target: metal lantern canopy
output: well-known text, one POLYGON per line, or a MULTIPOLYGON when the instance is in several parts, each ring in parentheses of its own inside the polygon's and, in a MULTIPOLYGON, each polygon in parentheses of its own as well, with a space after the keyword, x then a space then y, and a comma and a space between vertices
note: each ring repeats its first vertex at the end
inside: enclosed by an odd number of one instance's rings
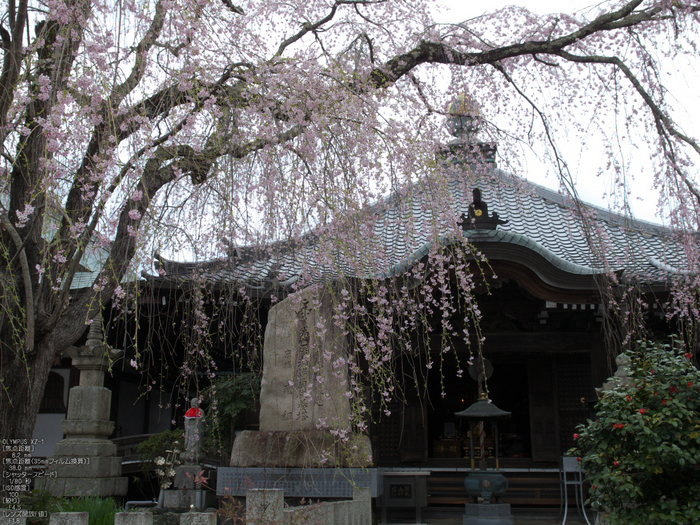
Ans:
MULTIPOLYGON (((511 413, 500 409, 488 400, 486 393, 482 392, 478 400, 466 409, 455 413, 456 416, 465 418, 469 421, 470 429, 470 448, 471 468, 475 471, 474 448, 474 427, 479 421, 490 422, 494 430, 495 444, 496 468, 500 470, 499 454, 498 422, 506 420, 511 417, 511 413)), ((485 456, 482 449, 482 457, 486 457, 485 456)))

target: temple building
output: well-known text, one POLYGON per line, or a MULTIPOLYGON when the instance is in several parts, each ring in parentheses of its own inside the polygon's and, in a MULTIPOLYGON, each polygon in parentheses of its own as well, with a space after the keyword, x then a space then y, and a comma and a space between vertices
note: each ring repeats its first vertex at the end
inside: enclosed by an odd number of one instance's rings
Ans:
MULTIPOLYGON (((661 336, 673 331, 664 317, 672 280, 683 275, 688 261, 673 231, 657 225, 622 217, 602 209, 574 202, 558 193, 512 176, 495 167, 495 146, 478 142, 456 141, 440 153, 453 174, 447 198, 453 216, 462 218, 455 231, 472 247, 469 265, 475 272, 473 294, 481 316, 479 324, 490 399, 513 416, 500 426, 501 464, 512 486, 503 500, 514 504, 553 505, 559 502, 558 467, 560 458, 571 446, 575 427, 592 415, 596 391, 613 371, 614 354, 626 344, 625 316, 610 314, 610 296, 643 318, 648 333, 661 336)), ((110 343, 127 353, 104 384, 112 389, 112 415, 117 440, 167 430, 185 414, 177 399, 190 397, 155 387, 144 394, 143 373, 174 386, 184 360, 190 359, 219 374, 238 373, 248 365, 263 370, 268 356, 268 320, 275 309, 311 275, 326 275, 326 283, 339 279, 354 284, 360 302, 364 281, 379 283, 411 275, 411 270, 421 263, 429 274, 430 254, 436 243, 453 243, 455 225, 444 224, 444 234, 435 234, 430 189, 417 188, 408 199, 389 198, 372 209, 375 259, 368 256, 363 268, 351 262, 332 269, 318 254, 312 231, 302 244, 251 248, 231 248, 226 258, 199 264, 161 260, 158 268, 140 283, 139 311, 128 317, 106 315, 110 343), (191 348, 201 343, 179 326, 195 324, 196 304, 203 304, 210 333, 205 352, 192 356, 191 348), (153 355, 134 368, 131 361, 148 350, 153 355)), ((370 422, 365 432, 373 466, 408 467, 432 471, 428 483, 428 505, 462 504, 467 499, 461 482, 469 465, 469 426, 454 415, 477 400, 477 379, 466 366, 463 374, 452 373, 449 363, 441 370, 426 370, 423 364, 443 351, 439 337, 440 311, 423 319, 436 328, 436 338, 423 339, 418 352, 396 351, 392 369, 405 380, 402 396, 382 405, 369 401, 370 422), (413 386, 417 363, 421 365, 422 386, 413 386)), ((251 412, 237 420, 237 431, 270 431, 269 425, 281 425, 279 431, 295 431, 283 422, 285 414, 300 414, 301 394, 297 405, 281 412, 276 424, 251 412)), ((477 343, 455 340, 455 362, 468 363, 477 343)), ((192 389, 209 384, 205 374, 192 373, 192 389)), ((465 328, 463 312, 450 320, 456 333, 465 328)), ((271 374, 263 380, 263 396, 272 381, 294 382, 271 374)), ((301 321, 291 321, 298 347, 309 343, 297 337, 301 321)), ((55 399, 46 405, 53 413, 64 406, 55 399)), ((288 358, 293 375, 302 361, 288 358)), ((343 343, 346 349, 354 346, 352 331, 343 343)), ((492 455, 493 435, 486 440, 487 456, 492 455)), ((294 396, 291 385, 281 384, 279 390, 294 396)), ((329 414, 345 414, 345 407, 335 407, 329 414)))

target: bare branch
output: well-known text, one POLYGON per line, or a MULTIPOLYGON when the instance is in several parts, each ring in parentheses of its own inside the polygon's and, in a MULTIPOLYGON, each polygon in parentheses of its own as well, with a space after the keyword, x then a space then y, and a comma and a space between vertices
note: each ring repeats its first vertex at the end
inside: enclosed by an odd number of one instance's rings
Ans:
POLYGON ((341 3, 348 3, 346 2, 336 2, 332 7, 328 15, 314 23, 307 22, 303 25, 301 30, 285 40, 281 43, 274 57, 280 57, 286 48, 303 38, 308 33, 316 31, 320 27, 334 18, 336 12, 338 7, 341 3))
MULTIPOLYGON (((659 106, 630 69, 620 58, 616 57, 599 56, 595 55, 591 56, 583 56, 577 55, 561 50, 557 54, 567 60, 580 63, 602 63, 614 65, 623 72, 634 88, 642 98, 651 112, 660 133, 659 134, 662 140, 665 135, 661 130, 667 130, 668 134, 678 139, 688 145, 700 156, 700 145, 695 140, 679 131, 673 122, 659 106)), ((674 169, 681 177, 688 188, 700 204, 700 192, 684 173, 679 169, 674 155, 670 158, 673 162, 674 169)))
MULTIPOLYGON (((550 132, 550 127, 547 119, 542 111, 518 86, 500 63, 496 63, 492 66, 500 72, 526 102, 532 107, 539 117, 543 125, 548 142, 554 153, 557 164, 557 169, 561 178, 569 182, 567 185, 575 193, 575 188, 571 180, 570 173, 566 161, 562 158, 550 132)), ((576 202, 578 202, 578 198, 575 198, 576 202)))
POLYGON ((533 57, 534 60, 545 65, 553 67, 557 67, 560 65, 559 64, 541 59, 538 55, 534 54, 533 57))
POLYGON ((336 0, 330 11, 326 16, 315 22, 308 22, 303 25, 301 30, 296 33, 282 42, 274 56, 277 57, 281 56, 285 49, 302 38, 309 33, 315 32, 320 29, 323 25, 331 21, 334 17, 339 6, 344 5, 352 5, 356 6, 361 5, 369 5, 381 3, 387 0, 336 0))

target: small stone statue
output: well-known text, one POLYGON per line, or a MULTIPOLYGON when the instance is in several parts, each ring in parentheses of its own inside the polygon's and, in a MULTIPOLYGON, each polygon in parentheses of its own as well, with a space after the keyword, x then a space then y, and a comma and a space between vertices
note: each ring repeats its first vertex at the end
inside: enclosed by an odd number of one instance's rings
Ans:
POLYGON ((185 418, 185 439, 184 450, 181 454, 181 459, 185 465, 198 465, 203 458, 204 460, 203 446, 205 423, 204 412, 199 406, 199 399, 195 397, 191 399, 191 408, 186 411, 185 418))
POLYGON ((613 376, 606 381, 601 388, 595 388, 598 398, 600 399, 605 392, 611 391, 621 386, 627 387, 631 385, 633 381, 630 375, 630 371, 629 367, 631 363, 630 357, 627 354, 623 353, 617 356, 615 360, 617 367, 617 369, 613 376))

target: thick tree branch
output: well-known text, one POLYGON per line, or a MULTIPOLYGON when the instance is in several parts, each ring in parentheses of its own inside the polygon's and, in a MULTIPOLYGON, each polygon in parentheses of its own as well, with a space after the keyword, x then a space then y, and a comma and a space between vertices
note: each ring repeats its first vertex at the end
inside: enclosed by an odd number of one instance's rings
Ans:
MULTIPOLYGON (((110 300, 114 291, 125 274, 137 248, 137 236, 140 225, 158 191, 165 186, 180 177, 189 176, 195 184, 202 184, 211 174, 211 169, 217 159, 225 155, 235 158, 243 158, 256 151, 292 140, 302 133, 304 127, 296 125, 270 138, 254 140, 243 144, 231 145, 231 138, 221 128, 208 139, 207 143, 201 152, 197 152, 189 146, 159 147, 147 162, 136 189, 142 193, 142 199, 136 202, 128 196, 123 203, 116 234, 107 260, 100 275, 96 281, 100 289, 88 294, 68 306, 69 311, 84 307, 98 297, 103 304, 110 300)), ((58 314, 50 320, 53 324, 58 321, 58 314)), ((78 253, 72 261, 79 261, 78 253)), ((92 227, 97 223, 94 217, 92 227)))
MULTIPOLYGON (((669 8, 665 5, 658 5, 649 9, 636 12, 617 22, 612 23, 608 25, 608 29, 616 29, 632 27, 645 22, 654 22, 666 20, 671 20, 675 17, 675 13, 658 16, 669 8)), ((682 9, 692 13, 700 12, 700 5, 689 3, 674 2, 674 9, 682 9)))
POLYGON ((0 76, 0 141, 4 142, 7 123, 7 115, 14 99, 20 73, 23 56, 23 35, 27 17, 27 10, 28 4, 27 0, 20 0, 19 7, 15 6, 14 0, 9 1, 9 19, 10 33, 3 29, 2 39, 3 43, 3 59, 2 72, 0 76))
POLYGON ((466 66, 472 66, 497 63, 506 59, 529 55, 547 55, 557 54, 563 49, 592 35, 606 31, 640 24, 654 19, 659 13, 654 10, 637 12, 633 11, 642 3, 642 0, 632 0, 616 11, 603 14, 577 30, 551 40, 541 41, 532 40, 479 52, 461 52, 441 42, 423 41, 410 51, 395 57, 379 68, 372 71, 369 76, 370 84, 376 87, 383 87, 396 81, 421 64, 429 63, 452 64, 466 66))
POLYGON ((144 36, 135 49, 135 63, 128 78, 121 84, 114 89, 109 104, 111 109, 116 109, 124 98, 141 82, 146 71, 147 65, 147 56, 149 52, 154 45, 156 40, 160 35, 164 25, 166 9, 163 5, 163 0, 159 0, 156 4, 155 8, 155 12, 149 28, 144 36))
MULTIPOLYGON (((50 114, 60 92, 66 84, 80 45, 84 28, 82 24, 88 17, 92 3, 87 0, 76 0, 70 3, 71 17, 66 21, 52 20, 42 25, 43 44, 36 50, 37 60, 30 77, 30 100, 24 112, 24 125, 30 132, 20 136, 16 146, 16 163, 12 166, 10 203, 8 216, 12 217, 30 203, 37 209, 44 208, 47 194, 41 189, 46 173, 46 163, 53 156, 47 147, 47 136, 42 121, 50 114), (48 78, 50 82, 46 87, 38 80, 43 77, 48 78)), ((25 246, 30 274, 35 277, 36 268, 44 264, 44 242, 42 235, 44 214, 38 214, 41 220, 31 232, 24 232, 25 227, 17 230, 29 240, 25 246)), ((45 309, 54 307, 53 298, 45 301, 39 299, 51 295, 49 282, 53 282, 59 271, 55 265, 45 268, 44 277, 34 293, 36 307, 36 334, 44 333, 42 320, 46 318, 45 309)))
POLYGON ((0 218, 3 228, 10 236, 18 251, 19 258, 22 274, 22 278, 24 287, 25 299, 26 323, 26 330, 25 345, 27 354, 34 349, 35 326, 33 286, 32 288, 31 274, 29 270, 29 264, 21 237, 5 213, 1 213, 0 218))
MULTIPOLYGON (((183 93, 173 85, 150 97, 125 114, 114 120, 108 129, 105 118, 95 129, 82 163, 74 178, 66 202, 66 211, 59 234, 50 254, 60 251, 72 261, 65 276, 69 285, 63 289, 68 290, 87 247, 103 215, 106 202, 98 198, 98 190, 107 183, 90 176, 91 171, 108 145, 108 134, 112 132, 115 143, 119 143, 142 127, 140 122, 125 123, 137 114, 144 115, 138 111, 150 110, 149 118, 167 114, 177 105, 189 102, 191 97, 196 96, 196 88, 183 93), (70 226, 77 221, 89 223, 76 242, 69 234, 70 226)), ((107 194, 113 193, 121 183, 129 171, 142 156, 155 148, 160 164, 164 161, 179 158, 192 158, 194 154, 192 148, 187 148, 187 153, 180 154, 174 153, 164 158, 167 149, 159 147, 177 133, 185 126, 191 116, 202 110, 201 106, 195 106, 187 115, 171 126, 167 132, 146 147, 141 148, 120 171, 105 190, 107 194)), ((227 68, 216 82, 208 87, 212 96, 226 95, 227 109, 241 101, 240 92, 240 82, 233 86, 227 86, 226 81, 232 76, 232 68, 227 68)), ((191 169, 193 180, 197 178, 206 179, 206 171, 202 176, 199 162, 195 162, 191 169)), ((225 135, 227 130, 222 129, 219 121, 218 137, 225 135)), ((58 318, 52 315, 50 322, 55 323, 58 318)))
MULTIPOLYGON (((102 124, 96 127, 80 168, 75 177, 66 202, 66 209, 71 210, 68 215, 73 221, 80 220, 86 222, 92 214, 92 225, 87 228, 82 238, 86 242, 102 214, 105 202, 97 202, 97 193, 103 182, 94 180, 90 188, 85 188, 82 182, 104 147, 104 136, 108 131, 102 124), (84 195, 89 192, 94 196, 90 199, 85 199, 84 195)), ((143 110, 149 118, 166 115, 174 108, 189 101, 190 97, 197 93, 194 90, 183 92, 172 85, 145 100, 130 111, 122 115, 113 122, 111 131, 114 135, 115 143, 119 143, 141 128, 140 122, 126 123, 137 115, 143 115, 143 110)), ((149 145, 140 149, 121 170, 119 174, 106 189, 108 194, 114 192, 127 173, 143 155, 159 146, 182 130, 189 118, 200 111, 201 107, 196 107, 187 115, 171 126, 169 130, 149 145)), ((228 96, 227 103, 240 102, 240 89, 235 86, 227 88, 224 83, 230 76, 230 71, 226 71, 216 83, 209 87, 212 95, 220 95, 225 92, 228 96)), ((69 222, 64 221, 64 228, 69 226, 69 222)))

